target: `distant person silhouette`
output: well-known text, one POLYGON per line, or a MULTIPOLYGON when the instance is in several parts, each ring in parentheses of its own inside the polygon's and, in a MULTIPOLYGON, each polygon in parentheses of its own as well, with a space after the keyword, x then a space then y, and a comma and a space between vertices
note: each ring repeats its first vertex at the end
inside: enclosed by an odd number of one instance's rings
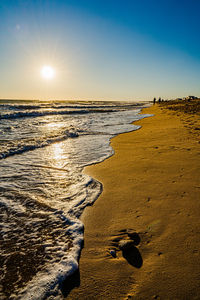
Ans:
POLYGON ((153 103, 154 105, 156 102, 156 98, 154 96, 153 103))

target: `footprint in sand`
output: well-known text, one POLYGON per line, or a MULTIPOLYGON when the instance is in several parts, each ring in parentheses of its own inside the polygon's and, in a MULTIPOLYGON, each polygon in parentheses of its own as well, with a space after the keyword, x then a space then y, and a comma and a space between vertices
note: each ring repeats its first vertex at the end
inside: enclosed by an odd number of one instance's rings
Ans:
POLYGON ((117 256, 117 252, 121 251, 122 255, 127 261, 128 263, 136 268, 141 268, 143 261, 142 257, 137 247, 135 246, 138 246, 140 242, 140 237, 138 233, 131 229, 123 229, 118 233, 117 237, 113 238, 111 242, 112 249, 109 250, 109 254, 114 258, 118 257, 117 256))

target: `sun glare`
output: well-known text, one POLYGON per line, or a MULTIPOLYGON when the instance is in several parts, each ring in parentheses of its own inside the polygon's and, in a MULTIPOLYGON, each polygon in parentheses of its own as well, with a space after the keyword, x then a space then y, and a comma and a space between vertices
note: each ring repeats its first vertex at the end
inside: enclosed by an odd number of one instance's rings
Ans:
POLYGON ((41 72, 41 76, 45 79, 53 79, 55 75, 55 71, 54 70, 51 66, 46 65, 42 67, 41 72))

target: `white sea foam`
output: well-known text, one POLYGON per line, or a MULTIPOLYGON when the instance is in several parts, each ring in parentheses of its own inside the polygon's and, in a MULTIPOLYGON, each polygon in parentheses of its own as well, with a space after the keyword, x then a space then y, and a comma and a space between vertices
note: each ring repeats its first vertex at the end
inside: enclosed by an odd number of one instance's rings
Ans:
MULTIPOLYGON (((59 286, 64 280, 78 269, 78 263, 80 252, 81 246, 83 242, 83 225, 81 221, 77 220, 68 228, 67 234, 68 232, 72 240, 73 244, 71 251, 66 251, 66 244, 61 244, 59 248, 54 249, 56 253, 56 256, 54 260, 44 271, 38 272, 34 278, 28 283, 26 287, 19 292, 16 297, 15 295, 11 295, 11 299, 27 299, 36 300, 49 298, 54 295, 54 299, 62 297, 62 295, 59 289, 59 286), (62 259, 59 261, 56 260, 56 257, 62 259)), ((50 243, 51 250, 52 252, 52 246, 50 243)), ((48 246, 47 249, 48 252, 48 246)))

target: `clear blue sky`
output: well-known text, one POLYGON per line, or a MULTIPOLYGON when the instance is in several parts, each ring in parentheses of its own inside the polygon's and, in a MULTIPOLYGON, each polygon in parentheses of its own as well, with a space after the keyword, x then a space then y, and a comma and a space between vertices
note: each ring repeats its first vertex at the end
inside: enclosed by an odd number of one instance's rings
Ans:
POLYGON ((153 97, 173 98, 190 94, 200 96, 200 0, 194 0, 136 0, 42 0, 0 0, 0 98, 44 99, 48 98, 55 99, 143 100, 149 100, 153 97), (48 81, 41 77, 40 72, 43 65, 51 65, 55 70, 56 74, 54 79, 48 81))

